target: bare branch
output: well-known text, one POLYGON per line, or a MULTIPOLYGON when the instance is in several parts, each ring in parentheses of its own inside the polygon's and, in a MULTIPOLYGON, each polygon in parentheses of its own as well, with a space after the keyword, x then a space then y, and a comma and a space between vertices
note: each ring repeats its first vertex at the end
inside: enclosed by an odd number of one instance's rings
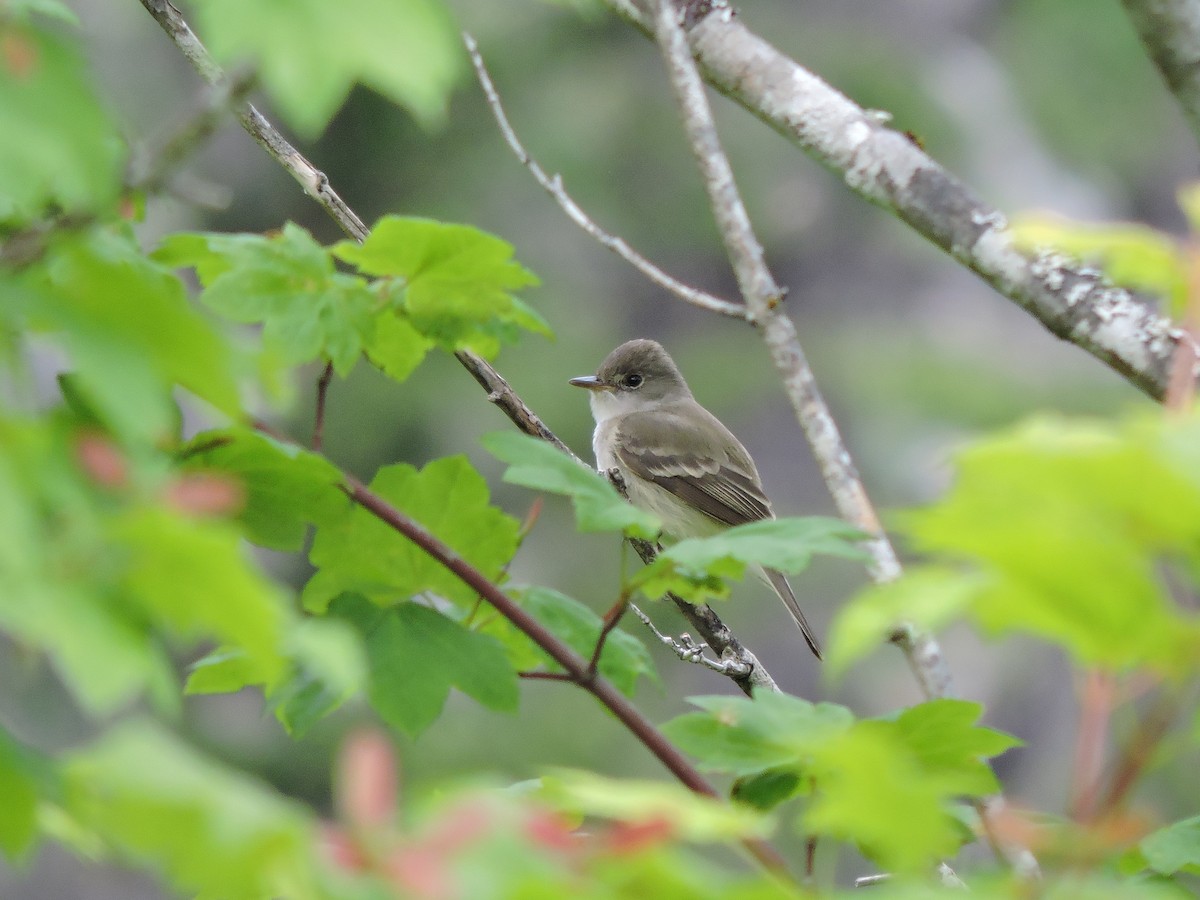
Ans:
POLYGON ((1122 0, 1122 4, 1136 29, 1145 48, 1180 105, 1185 116, 1196 137, 1200 141, 1200 2, 1196 0, 1122 0))
MULTIPOLYGON (((866 544, 872 558, 871 575, 878 583, 893 580, 901 574, 899 562, 864 488, 832 416, 818 390, 790 319, 777 308, 782 292, 767 268, 762 248, 755 235, 719 139, 708 101, 682 24, 690 19, 690 0, 680 0, 683 9, 676 9, 676 0, 655 0, 654 31, 712 209, 747 307, 766 344, 800 424, 812 448, 842 516, 874 537, 866 544)), ((927 696, 944 697, 952 691, 950 674, 935 638, 906 626, 892 638, 900 645, 927 696)), ((988 800, 975 804, 995 853, 1023 874, 1036 874, 1038 865, 1029 850, 999 843, 986 825, 991 813, 988 800)), ((704 0, 700 14, 712 19, 713 0, 704 0)))
MULTIPOLYGON (((711 84, 843 178, 849 188, 894 214, 1039 320, 1052 333, 1085 349, 1156 399, 1164 397, 1175 347, 1182 338, 1182 330, 1122 289, 1112 286, 1095 270, 1052 252, 1028 258, 1015 248, 1003 214, 984 201, 903 134, 892 129, 743 26, 725 0, 706 0, 689 6, 687 34, 691 50, 711 84)), ((653 19, 630 0, 605 0, 607 5, 648 35, 654 34, 653 19)))
POLYGON ((630 247, 625 240, 602 229, 583 211, 564 189, 559 175, 549 176, 539 164, 525 149, 508 120, 474 38, 464 31, 463 38, 488 104, 506 142, 521 163, 526 167, 537 182, 558 204, 573 222, 602 245, 625 260, 655 284, 693 305, 734 318, 746 320, 749 313, 744 305, 727 301, 686 285, 664 272, 630 247))

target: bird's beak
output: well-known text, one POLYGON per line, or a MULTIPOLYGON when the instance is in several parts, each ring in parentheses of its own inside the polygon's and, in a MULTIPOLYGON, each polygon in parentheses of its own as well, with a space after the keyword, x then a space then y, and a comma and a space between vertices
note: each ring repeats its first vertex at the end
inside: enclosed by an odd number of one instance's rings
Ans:
POLYGON ((585 388, 591 391, 612 391, 611 386, 602 382, 595 375, 590 375, 571 378, 568 383, 574 386, 585 388))

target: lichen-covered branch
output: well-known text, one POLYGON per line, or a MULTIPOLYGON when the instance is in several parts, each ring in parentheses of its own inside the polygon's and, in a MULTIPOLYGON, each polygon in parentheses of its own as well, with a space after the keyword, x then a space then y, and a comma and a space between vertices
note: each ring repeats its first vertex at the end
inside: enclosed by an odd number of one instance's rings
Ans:
MULTIPOLYGON (((1014 245, 1004 216, 903 134, 893 130, 741 24, 725 0, 699 0, 687 4, 684 24, 690 48, 706 80, 839 175, 851 189, 894 214, 1035 317, 1054 334, 1087 350, 1157 400, 1164 396, 1176 346, 1183 336, 1182 330, 1127 292, 1108 283, 1099 272, 1053 252, 1027 258, 1014 245)), ((654 32, 652 16, 632 0, 605 0, 606 4, 650 36, 654 32)))

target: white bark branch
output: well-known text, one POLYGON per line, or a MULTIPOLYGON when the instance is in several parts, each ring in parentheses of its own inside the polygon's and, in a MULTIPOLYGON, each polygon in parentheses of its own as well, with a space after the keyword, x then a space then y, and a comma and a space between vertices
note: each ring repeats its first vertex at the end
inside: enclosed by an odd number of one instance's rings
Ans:
MULTIPOLYGON (((880 523, 833 418, 819 392, 790 319, 777 307, 782 293, 770 273, 721 146, 701 77, 693 59, 684 25, 700 6, 707 19, 722 18, 730 10, 714 11, 712 0, 654 0, 653 33, 662 53, 687 135, 734 271, 752 320, 762 335, 801 426, 815 454, 841 515, 873 537, 866 544, 872 558, 870 573, 877 582, 891 581, 901 575, 900 563, 880 523)), ((936 639, 907 625, 893 638, 902 648, 927 697, 943 697, 953 693, 950 674, 936 639)), ((994 808, 1004 802, 998 797, 974 802, 986 835, 996 854, 1024 876, 1033 877, 1039 872, 1037 861, 1026 848, 997 841, 992 826, 994 808)))
MULTIPOLYGON (((1110 285, 1099 272, 1061 255, 1047 252, 1029 259, 1014 247, 1004 216, 904 135, 892 129, 743 26, 725 0, 689 0, 684 24, 691 50, 708 82, 842 177, 852 190, 891 212, 1038 319, 1050 332, 1087 350, 1157 400, 1166 392, 1174 351, 1184 332, 1125 290, 1110 285)), ((605 0, 606 4, 648 35, 653 34, 653 18, 631 0, 605 0)))

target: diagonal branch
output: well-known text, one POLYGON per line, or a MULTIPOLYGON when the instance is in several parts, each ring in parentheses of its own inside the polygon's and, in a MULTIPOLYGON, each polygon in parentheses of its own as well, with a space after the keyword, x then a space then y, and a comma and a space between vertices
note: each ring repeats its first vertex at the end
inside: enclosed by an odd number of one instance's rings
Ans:
MULTIPOLYGON (((246 103, 236 109, 244 128, 279 164, 292 173, 308 194, 319 203, 348 236, 361 242, 369 231, 361 220, 333 189, 327 177, 292 146, 275 127, 250 104, 246 103)), ((741 644, 712 608, 705 604, 694 606, 670 593, 670 598, 710 647, 724 660, 733 660, 725 673, 748 695, 755 688, 779 691, 774 680, 754 655, 741 644)), ((467 350, 460 350, 454 355, 487 393, 488 400, 496 404, 521 431, 550 443, 572 458, 579 459, 542 421, 495 368, 483 358, 467 350)), ((225 84, 225 75, 178 10, 169 0, 141 0, 142 3, 209 85, 225 84)), ((655 558, 654 546, 646 542, 634 542, 635 549, 647 564, 655 558)), ((42 241, 38 234, 28 241, 39 253, 42 241)), ((7 256, 7 245, 0 256, 7 256)))
POLYGON ((1120 0, 1148 54, 1159 70, 1167 86, 1176 98, 1194 134, 1200 141, 1200 2, 1196 0, 1120 0))
MULTIPOLYGON (((654 31, 694 157, 744 300, 762 337, 842 516, 872 536, 866 546, 872 557, 871 575, 878 583, 893 580, 901 574, 899 561, 880 523, 833 418, 820 393, 796 335, 794 324, 778 307, 782 292, 771 274, 733 178, 732 170, 721 145, 701 78, 694 62, 683 25, 688 18, 691 0, 655 0, 654 31)), ((901 646, 927 697, 947 696, 952 690, 950 674, 935 638, 906 625, 892 638, 901 646)), ((991 825, 1002 801, 998 796, 975 804, 995 853, 1024 875, 1037 876, 1038 862, 1028 850, 996 841, 991 825)), ((702 0, 703 9, 708 12, 710 0, 702 0)))
MULTIPOLYGON (((1089 352, 1157 400, 1165 394, 1175 348, 1184 336, 1182 330, 1127 292, 1110 284, 1096 271, 1060 254, 1045 252, 1029 259, 1014 247, 1004 216, 904 135, 892 129, 743 26, 725 0, 691 2, 685 24, 690 47, 707 81, 837 174, 857 193, 892 213, 1039 320, 1049 331, 1089 352)), ((605 4, 649 36, 654 34, 652 17, 631 0, 605 0, 605 4)))

